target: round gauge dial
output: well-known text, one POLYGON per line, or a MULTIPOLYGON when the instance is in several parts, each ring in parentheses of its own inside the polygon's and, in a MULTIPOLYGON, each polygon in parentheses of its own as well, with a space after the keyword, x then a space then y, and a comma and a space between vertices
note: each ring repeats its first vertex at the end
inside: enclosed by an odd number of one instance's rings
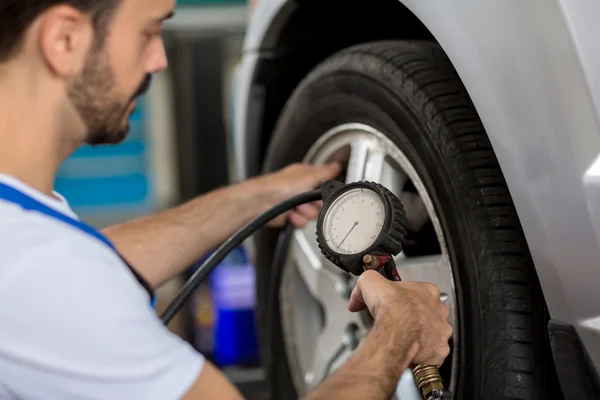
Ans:
POLYGON ((347 255, 359 253, 369 248, 374 243, 381 232, 386 218, 384 202, 377 193, 366 188, 354 188, 340 195, 329 207, 323 221, 323 237, 331 249, 337 253, 347 255))

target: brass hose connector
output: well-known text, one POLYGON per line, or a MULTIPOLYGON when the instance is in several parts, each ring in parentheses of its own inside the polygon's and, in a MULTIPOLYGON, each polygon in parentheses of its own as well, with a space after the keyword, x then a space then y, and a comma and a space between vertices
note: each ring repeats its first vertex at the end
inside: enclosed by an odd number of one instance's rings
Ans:
POLYGON ((437 367, 425 365, 419 365, 413 369, 413 373, 416 383, 424 398, 427 399, 431 398, 433 393, 440 393, 444 391, 443 381, 437 367))
MULTIPOLYGON (((437 367, 426 365, 419 365, 413 369, 413 374, 415 381, 425 400, 448 400, 452 397, 450 393, 445 391, 443 385, 443 381, 437 367)), ((384 269, 385 266, 391 259, 393 263, 392 257, 388 255, 377 255, 367 254, 363 256, 363 261, 365 270, 378 270, 388 279, 395 281, 400 281, 401 279, 396 270, 394 264, 391 272, 384 269)))
POLYGON ((375 257, 370 254, 366 254, 365 256, 364 254, 363 261, 364 263, 367 268, 373 268, 377 267, 377 261, 376 257, 375 257))

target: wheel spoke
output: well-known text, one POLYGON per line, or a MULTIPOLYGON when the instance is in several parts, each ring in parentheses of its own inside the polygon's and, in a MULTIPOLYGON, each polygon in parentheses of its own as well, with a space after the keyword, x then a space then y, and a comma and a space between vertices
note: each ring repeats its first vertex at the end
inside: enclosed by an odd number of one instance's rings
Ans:
POLYGON ((346 178, 346 182, 349 183, 364 180, 380 182, 385 159, 385 150, 379 146, 375 140, 362 137, 358 137, 352 142, 346 178))
POLYGON ((352 142, 346 178, 346 183, 349 183, 362 180, 378 182, 382 184, 396 195, 400 196, 402 192, 404 185, 408 179, 407 175, 394 165, 387 161, 388 156, 384 147, 380 145, 377 141, 371 138, 357 137, 352 142))
POLYGON ((332 303, 339 305, 343 300, 345 295, 349 294, 350 288, 346 287, 347 283, 342 277, 342 273, 333 272, 326 264, 328 262, 319 251, 315 240, 309 240, 304 231, 298 229, 294 234, 290 247, 291 253, 299 272, 311 295, 325 307, 332 303))
POLYGON ((349 183, 362 180, 364 175, 364 170, 371 142, 370 140, 359 137, 352 142, 351 147, 347 170, 346 183, 349 183))
POLYGON ((376 146, 372 146, 369 150, 366 161, 364 170, 364 174, 363 179, 368 181, 381 182, 385 161, 385 154, 384 150, 376 146))
POLYGON ((404 187, 404 186, 408 179, 408 176, 403 172, 390 163, 384 160, 380 181, 379 182, 398 197, 401 197, 404 187))
MULTIPOLYGON (((455 309, 455 291, 451 269, 450 262, 446 254, 415 257, 405 257, 402 252, 396 259, 398 273, 403 281, 426 282, 432 283, 439 287, 441 299, 451 311, 455 309)), ((451 312, 450 323, 454 326, 455 322, 453 318, 454 312, 451 312)))
POLYGON ((326 315, 327 321, 325 326, 318 338, 314 351, 312 369, 306 376, 306 383, 313 387, 317 385, 341 365, 343 364, 357 346, 365 331, 358 327, 360 323, 357 314, 350 313, 346 310, 338 310, 337 312, 326 315))

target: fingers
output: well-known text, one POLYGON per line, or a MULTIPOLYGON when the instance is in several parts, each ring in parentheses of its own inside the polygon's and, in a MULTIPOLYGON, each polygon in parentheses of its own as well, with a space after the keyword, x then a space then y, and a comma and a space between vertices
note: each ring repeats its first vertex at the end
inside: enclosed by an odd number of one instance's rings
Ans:
POLYGON ((452 327, 450 324, 446 324, 444 333, 443 334, 446 341, 446 344, 451 339, 454 332, 452 327))
POLYGON ((450 348, 447 342, 444 344, 440 345, 438 349, 432 349, 430 358, 425 359, 421 362, 417 362, 418 364, 434 366, 438 367, 438 368, 442 366, 445 360, 450 354, 450 348))
POLYGON ((422 283, 423 287, 430 312, 426 314, 423 327, 421 342, 422 347, 415 362, 421 364, 425 364, 435 366, 441 366, 450 353, 450 349, 449 342, 453 333, 453 329, 448 320, 450 313, 449 308, 441 301, 439 288, 435 285, 428 283, 422 283))
POLYGON ((430 299, 437 304, 440 300, 440 291, 439 287, 434 284, 427 282, 426 283, 422 283, 426 288, 431 296, 430 295, 430 299))
POLYGON ((318 207, 313 203, 308 203, 298 206, 295 211, 300 214, 309 219, 313 219, 317 218, 318 214, 319 214, 320 208, 318 207))
POLYGON ((333 179, 337 177, 340 173, 342 169, 341 163, 336 162, 331 163, 315 167, 315 171, 314 176, 320 183, 329 179, 333 179))
POLYGON ((439 367, 443 364, 445 360, 449 355, 451 350, 449 345, 449 341, 452 336, 453 332, 452 328, 449 324, 445 324, 443 328, 441 328, 441 341, 436 353, 436 356, 432 359, 428 361, 429 365, 435 365, 439 367))
POLYGON ((294 211, 289 214, 289 220, 292 225, 296 228, 300 229, 305 227, 308 223, 309 219, 301 213, 294 211))
POLYGON ((439 312, 442 318, 442 319, 446 320, 448 319, 450 315, 450 311, 448 307, 443 303, 441 303, 439 307, 440 309, 440 311, 439 312))
POLYGON ((351 312, 358 312, 363 310, 367 307, 366 306, 365 302, 362 296, 362 292, 356 288, 352 291, 351 297, 348 306, 348 310, 351 312))
POLYGON ((449 341, 452 336, 453 332, 451 325, 444 321, 431 317, 426 324, 426 329, 421 331, 421 336, 419 340, 421 347, 413 362, 417 364, 436 366, 441 366, 450 353, 449 341))
POLYGON ((317 218, 322 207, 323 203, 324 202, 320 201, 304 204, 296 208, 294 211, 290 213, 289 218, 290 223, 297 228, 303 228, 307 225, 309 221, 317 218))
POLYGON ((294 164, 289 167, 290 175, 294 175, 296 181, 299 177, 302 186, 307 185, 313 188, 317 187, 325 181, 327 180, 336 178, 342 172, 342 164, 336 162, 321 165, 303 164, 294 164))
POLYGON ((378 297, 381 287, 386 284, 391 283, 376 271, 365 271, 360 277, 355 287, 352 292, 348 307, 349 311, 354 312, 362 311, 367 307, 372 315, 375 315, 380 305, 380 301, 378 297))
POLYGON ((438 328, 438 331, 431 334, 435 335, 439 335, 439 339, 432 338, 431 343, 435 343, 429 348, 421 352, 419 359, 415 359, 415 362, 419 364, 424 364, 438 367, 442 366, 445 360, 449 355, 451 350, 449 345, 449 341, 452 336, 453 331, 450 325, 446 324, 444 327, 438 328))

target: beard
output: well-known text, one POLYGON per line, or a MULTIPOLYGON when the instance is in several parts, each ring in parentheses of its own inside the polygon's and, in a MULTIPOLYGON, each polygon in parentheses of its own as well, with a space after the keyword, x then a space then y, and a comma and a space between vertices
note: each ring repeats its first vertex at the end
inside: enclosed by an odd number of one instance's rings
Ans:
POLYGON ((147 91, 151 82, 151 74, 146 75, 132 95, 119 97, 115 78, 107 55, 100 50, 91 52, 81 74, 70 82, 67 93, 69 97, 87 128, 85 143, 93 146, 103 144, 117 144, 123 141, 129 132, 129 118, 132 113, 131 107, 136 98, 147 91))

